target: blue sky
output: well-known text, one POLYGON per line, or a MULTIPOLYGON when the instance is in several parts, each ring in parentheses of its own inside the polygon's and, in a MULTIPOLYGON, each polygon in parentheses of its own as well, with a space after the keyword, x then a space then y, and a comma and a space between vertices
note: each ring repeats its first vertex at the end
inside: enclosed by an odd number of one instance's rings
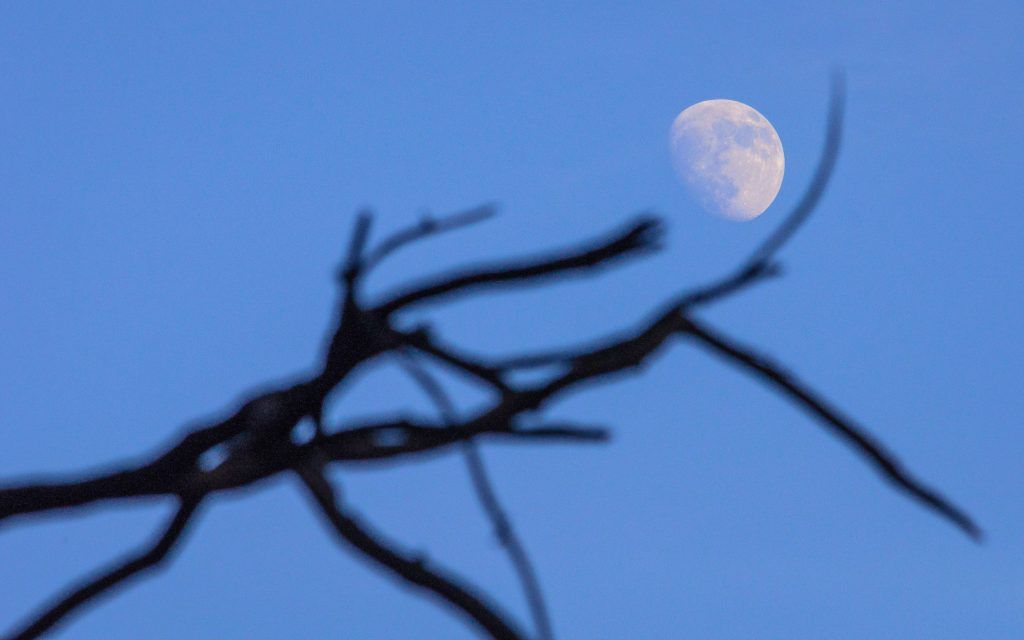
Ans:
MULTIPOLYGON (((1020 330, 1024 128, 1020 124, 1023 10, 1019 3, 625 3, 201 4, 194 3, 10 3, 0 10, 0 283, 2 477, 88 469, 148 453, 194 422, 227 409, 253 387, 312 368, 335 301, 331 278, 358 207, 374 207, 379 231, 407 225, 424 211, 448 212, 490 200, 501 204, 500 219, 408 251, 375 274, 374 291, 454 264, 571 242, 603 231, 643 209, 663 213, 671 228, 665 252, 593 279, 470 300, 416 314, 465 347, 499 354, 562 344, 629 326, 674 291, 725 272, 766 235, 805 188, 822 140, 830 68, 841 63, 848 74, 848 130, 833 183, 819 212, 783 254, 786 277, 717 306, 704 317, 779 359, 869 427, 915 471, 973 512, 989 535, 981 547, 892 490, 854 455, 780 397, 688 344, 679 343, 641 375, 580 394, 553 407, 549 415, 612 425, 614 442, 602 447, 489 445, 484 453, 539 569, 560 638, 1019 638, 1024 629, 1024 502, 1020 500, 1024 359, 1020 330), (670 169, 666 131, 680 109, 710 97, 746 101, 773 122, 786 149, 786 177, 776 204, 754 222, 740 224, 709 217, 692 202, 670 169)), ((283 479, 210 505, 169 569, 88 610, 56 638, 471 638, 464 624, 337 549, 293 482, 283 479)), ((394 538, 475 580, 522 617, 521 592, 473 499, 461 461, 449 455, 395 468, 340 469, 336 477, 363 514, 394 538)), ((168 506, 155 502, 13 523, 0 529, 0 627, 7 628, 72 579, 148 539, 168 506)), ((431 407, 401 375, 386 367, 360 379, 334 411, 340 417, 431 407)), ((459 386, 457 398, 471 407, 474 390, 459 386)))

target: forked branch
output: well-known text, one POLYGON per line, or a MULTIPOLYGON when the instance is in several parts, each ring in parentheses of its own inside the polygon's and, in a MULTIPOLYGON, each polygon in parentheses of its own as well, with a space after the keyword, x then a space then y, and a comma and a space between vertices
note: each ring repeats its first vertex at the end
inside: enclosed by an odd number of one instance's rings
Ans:
POLYGON ((181 504, 162 535, 149 547, 67 593, 6 637, 27 640, 39 637, 76 610, 166 560, 201 502, 282 473, 297 473, 326 521, 348 546, 400 580, 423 590, 493 639, 526 639, 518 625, 490 599, 458 578, 392 548, 341 504, 325 474, 328 464, 390 463, 458 448, 466 457, 474 486, 523 583, 540 640, 553 636, 534 570, 508 516, 499 503, 477 448, 479 441, 588 443, 607 441, 608 431, 600 426, 546 422, 540 412, 568 392, 641 368, 677 337, 692 340, 796 402, 914 500, 946 519, 977 540, 981 535, 976 523, 951 501, 910 474, 878 440, 797 379, 756 352, 740 345, 693 315, 696 310, 780 273, 777 255, 820 202, 836 163, 842 129, 843 94, 841 77, 834 84, 823 153, 811 185, 796 207, 738 269, 717 281, 671 296, 636 326, 599 341, 573 345, 551 352, 502 359, 473 354, 442 340, 427 325, 408 331, 396 323, 402 312, 417 305, 441 303, 460 295, 493 291, 509 285, 537 285, 555 278, 587 274, 660 248, 662 223, 648 215, 602 238, 548 254, 469 267, 407 285, 376 304, 363 304, 362 278, 386 258, 411 243, 484 220, 493 213, 489 206, 448 217, 430 218, 371 246, 371 216, 360 214, 340 274, 339 312, 317 372, 288 384, 256 392, 221 419, 193 428, 146 462, 83 478, 35 480, 0 488, 0 523, 15 517, 72 509, 90 504, 171 496, 181 504), (324 425, 323 410, 327 397, 355 371, 391 353, 406 359, 410 372, 438 404, 441 420, 401 418, 354 424, 324 425), (492 392, 489 402, 471 415, 458 415, 442 386, 409 357, 430 358, 469 377, 492 392), (312 419, 318 428, 310 442, 296 442, 292 433, 304 419, 312 419), (517 369, 548 367, 529 384, 515 382, 517 369), (206 459, 221 460, 211 468, 206 459))

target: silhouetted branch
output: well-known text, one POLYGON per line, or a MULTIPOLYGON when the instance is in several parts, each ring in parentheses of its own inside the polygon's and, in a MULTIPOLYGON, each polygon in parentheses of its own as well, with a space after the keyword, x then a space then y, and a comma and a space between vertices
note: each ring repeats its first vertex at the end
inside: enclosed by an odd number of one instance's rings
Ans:
POLYGON ((420 587, 462 613, 484 630, 495 640, 525 640, 526 636, 516 630, 506 615, 499 611, 496 605, 485 600, 483 596, 472 592, 469 588, 460 584, 458 580, 435 567, 430 567, 424 557, 408 557, 391 548, 374 535, 350 513, 342 509, 329 482, 321 471, 306 464, 295 469, 318 506, 321 513, 340 538, 381 567, 393 573, 406 583, 420 587))
POLYGON ((674 303, 681 308, 689 308, 709 303, 735 293, 766 278, 778 275, 781 269, 772 261, 776 253, 789 241, 818 205, 832 176, 838 156, 842 135, 845 98, 845 80, 841 71, 835 71, 832 80, 832 88, 826 128, 826 138, 816 171, 808 188, 796 206, 784 219, 781 225, 761 243, 737 271, 722 279, 684 294, 674 303))
POLYGON ((553 424, 545 427, 529 428, 520 428, 512 432, 494 434, 500 437, 521 438, 526 440, 533 439, 544 441, 555 441, 562 440, 580 443, 604 443, 610 440, 610 430, 603 427, 584 427, 565 424, 561 425, 553 424))
POLYGON ((458 353, 449 345, 441 346, 430 334, 425 327, 415 331, 402 333, 396 332, 397 339, 403 343, 425 354, 452 366, 477 379, 495 388, 502 393, 506 393, 510 390, 503 377, 504 370, 502 367, 484 363, 477 358, 458 353))
POLYGON ((871 462, 885 478, 908 493, 916 500, 949 520, 974 539, 981 539, 981 531, 970 517, 937 492, 911 476, 893 454, 885 449, 877 440, 857 424, 768 358, 748 348, 741 347, 707 325, 689 318, 685 331, 713 352, 724 357, 730 362, 746 368, 777 387, 789 398, 810 412, 871 462))
POLYGON ((494 205, 486 204, 469 210, 441 218, 425 217, 416 225, 395 233, 383 241, 362 260, 362 269, 369 270, 403 247, 414 242, 427 237, 455 230, 481 222, 494 216, 496 212, 494 205))
POLYGON ((354 281, 363 267, 362 256, 369 238, 372 221, 372 215, 367 211, 362 211, 357 215, 356 224, 351 239, 346 261, 340 275, 343 282, 347 284, 350 292, 354 281))
POLYGON ((442 277, 413 287, 405 293, 396 294, 376 308, 377 313, 386 317, 398 310, 429 300, 435 300, 487 286, 512 283, 537 283, 550 276, 589 270, 608 265, 614 260, 631 256, 635 257, 659 248, 663 229, 659 219, 651 217, 642 217, 627 228, 589 247, 581 249, 561 251, 548 256, 518 261, 511 261, 442 277))
POLYGON ((121 584, 140 573, 155 568, 164 560, 180 538, 199 504, 199 500, 187 499, 182 501, 162 535, 144 552, 127 558, 97 577, 84 583, 50 606, 20 630, 9 636, 10 640, 31 640, 39 637, 79 607, 100 596, 105 592, 121 584))
POLYGON ((140 467, 76 480, 62 481, 45 481, 0 489, 0 520, 20 515, 29 515, 51 510, 74 508, 105 500, 147 497, 164 494, 173 493, 171 479, 159 477, 149 471, 150 467, 140 467))
POLYGON ((392 235, 370 250, 371 215, 359 214, 341 270, 342 293, 336 322, 331 329, 322 361, 315 374, 286 385, 254 392, 225 418, 194 427, 142 464, 126 465, 112 472, 69 479, 36 480, 0 489, 0 520, 110 501, 175 496, 182 504, 163 535, 149 549, 69 593, 12 638, 37 638, 70 612, 165 559, 199 504, 216 494, 250 486, 277 474, 297 472, 338 536, 368 558, 410 584, 420 586, 466 615, 494 638, 524 637, 496 606, 446 574, 390 548, 340 505, 322 471, 325 463, 401 462, 404 458, 441 453, 458 446, 465 454, 475 489, 523 583, 541 640, 552 637, 548 616, 534 572, 494 492, 474 442, 482 438, 534 443, 586 443, 607 441, 609 432, 595 426, 545 422, 538 412, 567 392, 634 371, 648 364, 674 337, 689 337, 736 366, 764 380, 819 419, 914 500, 941 514, 977 540, 981 532, 970 518, 939 493, 916 480, 866 431, 786 372, 752 350, 741 347, 690 315, 696 307, 734 294, 780 272, 775 256, 819 203, 835 165, 842 130, 843 90, 840 77, 835 79, 822 158, 807 193, 783 222, 734 273, 712 283, 675 296, 633 328, 602 339, 544 353, 506 358, 475 355, 439 340, 426 326, 408 332, 393 325, 397 312, 425 302, 438 303, 459 295, 514 284, 537 284, 559 277, 591 272, 659 248, 663 228, 658 218, 644 217, 600 240, 538 257, 472 266, 404 287, 376 306, 363 306, 358 290, 363 275, 387 256, 417 240, 474 223, 492 215, 489 207, 422 223, 392 235), (326 427, 322 415, 326 398, 355 371, 390 353, 408 357, 410 351, 457 369, 495 392, 473 415, 459 416, 443 389, 412 359, 410 371, 442 411, 441 422, 399 419, 326 427), (316 433, 309 442, 296 443, 291 435, 306 417, 316 422, 316 433), (518 383, 512 372, 551 366, 551 371, 538 371, 532 383, 518 383), (202 463, 211 452, 220 461, 211 467, 202 463))
POLYGON ((810 185, 794 209, 777 229, 761 244, 747 260, 746 269, 758 264, 766 265, 809 217, 819 203, 829 182, 837 161, 842 137, 843 115, 845 104, 845 78, 842 72, 837 70, 833 76, 829 110, 827 119, 826 136, 821 159, 810 185))
MULTIPOLYGON (((472 438, 462 442, 463 455, 478 499, 485 513, 491 521, 496 537, 508 553, 513 566, 519 578, 527 600, 539 640, 551 640, 553 636, 549 613, 535 568, 506 511, 500 503, 479 450, 472 438)), ((412 356, 403 351, 401 355, 404 367, 436 405, 443 419, 449 427, 459 422, 456 407, 438 381, 431 376, 412 356)))
POLYGON ((171 471, 166 476, 154 470, 169 468, 154 464, 75 482, 59 483, 49 481, 0 490, 0 519, 78 507, 102 501, 120 501, 178 495, 183 492, 211 494, 232 490, 269 477, 312 455, 320 449, 326 451, 332 460, 340 462, 383 460, 442 450, 474 437, 497 437, 508 442, 601 442, 607 440, 607 431, 598 427, 552 424, 530 429, 513 428, 511 417, 493 414, 449 427, 442 424, 419 423, 407 420, 392 421, 344 428, 302 446, 283 442, 273 451, 242 449, 231 452, 228 458, 214 469, 206 470, 193 466, 171 471))
POLYGON ((507 513, 502 506, 497 496, 480 452, 473 441, 466 441, 463 445, 463 451, 474 487, 480 501, 493 524, 495 535, 508 553, 522 585, 538 636, 542 640, 550 640, 554 637, 548 609, 536 570, 507 513))

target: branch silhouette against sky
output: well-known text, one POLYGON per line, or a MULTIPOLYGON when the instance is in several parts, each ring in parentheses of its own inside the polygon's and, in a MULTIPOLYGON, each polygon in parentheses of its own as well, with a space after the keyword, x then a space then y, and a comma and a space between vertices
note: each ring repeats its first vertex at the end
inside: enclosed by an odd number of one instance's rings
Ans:
POLYGON ((0 487, 0 522, 100 503, 165 497, 178 501, 172 517, 149 545, 68 588, 4 637, 14 640, 39 638, 93 601, 170 559, 190 527, 217 494, 238 490, 279 474, 294 474, 308 492, 311 504, 343 547, 443 605, 493 639, 552 639, 550 616, 536 571, 489 476, 478 444, 493 441, 539 444, 554 442, 601 443, 609 439, 607 426, 544 420, 542 410, 566 394, 618 374, 637 372, 673 341, 687 342, 728 362, 799 406, 911 499, 978 540, 982 531, 963 510, 913 475, 873 435, 776 362, 728 336, 698 315, 702 308, 780 274, 777 254, 818 206, 834 170, 842 135, 844 95, 841 77, 834 81, 821 160, 806 194, 781 224, 734 272, 704 285, 669 296, 664 306, 642 315, 636 326, 597 342, 499 360, 468 352, 439 340, 430 326, 403 327, 400 319, 404 311, 510 287, 539 285, 561 278, 590 275, 661 249, 663 226, 660 218, 644 215, 600 238, 541 255, 470 266, 419 281, 379 298, 363 290, 365 275, 403 247, 486 220, 495 211, 488 205, 449 217, 430 218, 372 244, 372 216, 358 215, 346 258, 337 275, 341 292, 337 316, 317 374, 257 393, 222 420, 190 430, 146 462, 87 477, 40 479, 0 487), (352 510, 328 470, 332 465, 371 460, 394 463, 444 451, 459 451, 465 458, 474 490, 522 584, 532 618, 531 632, 480 589, 426 557, 406 551, 352 510), (328 424, 323 413, 329 395, 357 370, 388 357, 395 358, 437 406, 437 420, 394 418, 376 422, 328 424), (465 374, 491 393, 488 405, 463 416, 430 368, 439 364, 465 374), (538 381, 517 384, 514 374, 525 369, 552 370, 538 381), (310 438, 297 437, 304 420, 315 425, 310 438))

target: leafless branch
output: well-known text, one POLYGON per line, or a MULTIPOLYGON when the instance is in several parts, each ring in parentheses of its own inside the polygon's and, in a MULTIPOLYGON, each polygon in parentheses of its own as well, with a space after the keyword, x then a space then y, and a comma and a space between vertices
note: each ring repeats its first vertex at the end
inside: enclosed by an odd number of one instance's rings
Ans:
POLYGON ((489 204, 485 204, 472 209, 445 217, 435 218, 429 216, 422 218, 418 224, 395 233, 381 243, 363 259, 361 267, 365 270, 370 270, 386 258, 403 247, 430 236, 444 233, 466 227, 486 220, 496 215, 496 206, 489 204))
POLYGON ((497 498, 475 444, 483 439, 535 443, 586 443, 607 441, 609 433, 601 427, 545 421, 539 412, 566 393, 642 369, 675 338, 688 338, 772 386, 817 418, 917 502, 938 513, 976 539, 982 534, 972 520, 949 500, 913 477, 875 438, 795 378, 753 350, 738 345, 691 315, 700 306, 731 295, 780 272, 775 256, 818 205, 834 169, 842 130, 843 88, 839 77, 834 83, 825 144, 813 181, 798 205, 737 270, 715 282, 673 296, 634 327, 598 340, 545 353, 509 358, 492 358, 473 354, 438 339, 426 326, 410 331, 395 326, 400 312, 419 304, 444 302, 458 295, 496 290, 507 285, 541 284, 554 278, 588 273, 659 248, 663 225, 648 215, 599 240, 541 256, 468 267, 404 286, 375 305, 362 304, 362 277, 390 254, 416 241, 479 221, 491 215, 491 208, 481 208, 397 232, 371 248, 369 213, 359 215, 339 274, 342 287, 336 320, 327 338, 325 353, 315 373, 286 385, 256 391, 223 418, 195 426, 141 464, 124 465, 110 472, 65 479, 35 479, 0 488, 0 525, 15 518, 117 501, 175 497, 182 504, 163 535, 151 547, 67 594, 10 638, 37 638, 71 612, 165 560, 200 503, 282 473, 298 472, 320 511, 343 541, 406 583, 420 587, 462 614, 492 638, 525 638, 498 606, 446 573, 391 548, 341 505, 323 472, 324 464, 399 463, 406 458, 444 453, 458 447, 466 457, 474 487, 522 581, 541 640, 551 637, 549 618, 534 571, 497 498), (444 390, 413 360, 410 370, 441 410, 442 420, 391 419, 355 424, 323 425, 325 399, 355 371, 390 353, 406 358, 410 352, 434 360, 473 378, 494 392, 488 403, 471 415, 459 416, 444 390), (299 444, 291 439, 295 427, 309 417, 318 425, 313 440, 299 444), (526 384, 510 375, 520 369, 548 367, 526 384), (213 452, 221 461, 211 468, 202 461, 213 452))
MULTIPOLYGON (((480 452, 474 440, 468 439, 462 442, 462 451, 478 500, 492 524, 496 537, 508 553, 512 564, 518 576, 528 603, 539 640, 551 640, 553 636, 549 613, 535 568, 506 511, 499 500, 480 452)), ((405 368, 437 406, 440 414, 449 427, 459 423, 456 407, 438 381, 416 361, 414 357, 403 350, 400 354, 405 368)))
POLYGON ((321 471, 306 465, 295 468, 323 515, 339 537, 379 566, 394 574, 407 584, 419 587, 450 605, 474 622, 496 640, 525 640, 526 636, 516 630, 506 615, 499 611, 498 607, 436 567, 429 566, 425 558, 407 557, 383 542, 351 514, 338 504, 332 487, 321 471))
POLYGON ((910 475, 896 457, 864 429, 782 368, 754 350, 740 346, 706 324, 690 318, 684 330, 713 352, 723 357, 728 361, 755 373, 759 377, 777 387, 786 396, 811 413, 873 464, 885 478, 909 494, 912 498, 946 518, 976 540, 981 538, 982 532, 969 516, 943 496, 910 475))
POLYGON ((460 293, 514 283, 537 284, 552 276, 597 269, 621 258, 638 256, 659 249, 663 230, 661 222, 656 218, 646 216, 640 218, 623 230, 589 247, 559 251, 550 255, 531 259, 501 263, 447 275, 412 287, 404 293, 395 294, 376 308, 377 314, 388 316, 397 311, 428 300, 436 301, 460 293))
POLYGON ((829 182, 837 161, 842 138, 843 116, 845 105, 845 78, 842 71, 837 70, 833 75, 831 96, 826 129, 827 133, 821 159, 810 185, 794 209, 783 222, 754 252, 747 260, 746 267, 748 269, 756 265, 767 265, 778 251, 789 241, 798 229, 809 217, 819 203, 829 182))
POLYGON ((181 503, 162 535, 144 552, 128 557, 101 574, 75 588, 40 613, 21 629, 9 636, 10 640, 31 640, 39 637, 81 606, 143 572, 153 569, 163 562, 181 537, 199 505, 199 500, 185 499, 181 503))

